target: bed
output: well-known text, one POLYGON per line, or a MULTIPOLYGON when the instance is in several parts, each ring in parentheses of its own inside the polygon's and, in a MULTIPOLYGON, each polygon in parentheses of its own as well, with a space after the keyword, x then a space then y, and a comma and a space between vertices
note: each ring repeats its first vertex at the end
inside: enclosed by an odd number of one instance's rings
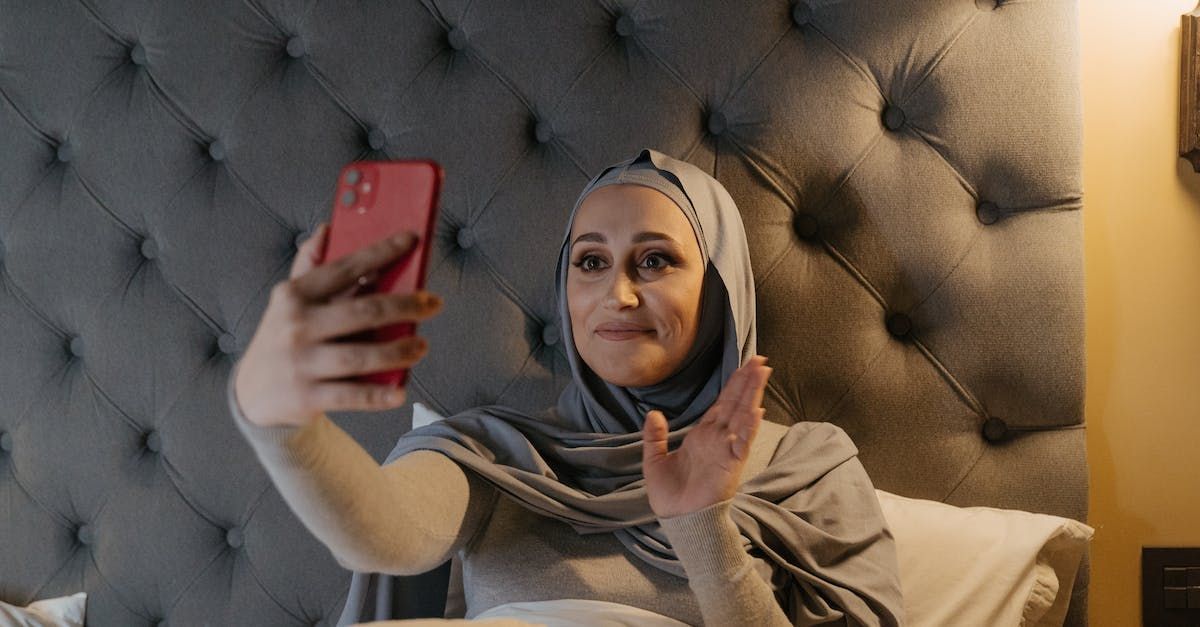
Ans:
MULTIPOLYGON (((299 523, 237 432, 224 404, 224 384, 301 241, 329 214, 337 171, 352 159, 436 158, 447 172, 428 285, 447 301, 443 314, 420 326, 431 352, 412 372, 408 404, 392 412, 330 414, 380 461, 410 425, 416 401, 443 414, 494 402, 536 411, 551 404, 570 375, 555 319, 552 276, 558 236, 576 194, 597 170, 647 145, 705 168, 729 189, 744 217, 758 293, 759 346, 775 370, 765 400, 767 415, 781 421, 832 421, 850 434, 877 489, 951 505, 1011 508, 1086 521, 1089 488, 1085 446, 1079 37, 1076 0, 817 0, 752 2, 363 1, 354 3, 241 0, 149 3, 108 0, 0 1, 0 530, 0 600, 18 605, 86 590, 89 625, 333 625, 343 610, 351 576, 299 523)), ((424 576, 372 578, 373 615, 441 617, 451 568, 448 564, 424 576)), ((1065 624, 1086 625, 1088 562, 1084 556, 1065 624)))

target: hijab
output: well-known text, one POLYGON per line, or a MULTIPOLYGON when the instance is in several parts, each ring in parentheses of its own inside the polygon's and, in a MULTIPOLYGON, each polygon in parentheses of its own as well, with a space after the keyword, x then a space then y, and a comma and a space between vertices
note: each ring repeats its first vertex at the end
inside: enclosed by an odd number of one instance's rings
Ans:
MULTIPOLYGON (((565 226, 555 274, 557 307, 572 378, 553 406, 535 415, 497 404, 472 408, 403 434, 383 464, 418 449, 438 450, 501 490, 525 508, 569 524, 580 534, 613 533, 630 553, 653 566, 682 577, 687 577, 648 503, 642 472, 642 426, 648 410, 661 409, 669 422, 668 445, 673 451, 713 402, 730 376, 756 353, 755 290, 744 226, 734 200, 718 181, 694 165, 646 147, 635 156, 607 167, 591 179, 577 199, 565 226), (600 379, 581 358, 574 344, 566 291, 571 228, 583 200, 597 188, 617 184, 638 184, 665 193, 687 217, 696 236, 705 270, 697 338, 678 370, 657 384, 625 388, 600 379)), ((760 575, 768 582, 785 611, 799 626, 848 618, 851 624, 899 625, 901 612, 895 548, 871 484, 857 458, 857 449, 841 429, 814 429, 826 423, 797 423, 784 434, 767 468, 741 485, 729 512, 760 575)))

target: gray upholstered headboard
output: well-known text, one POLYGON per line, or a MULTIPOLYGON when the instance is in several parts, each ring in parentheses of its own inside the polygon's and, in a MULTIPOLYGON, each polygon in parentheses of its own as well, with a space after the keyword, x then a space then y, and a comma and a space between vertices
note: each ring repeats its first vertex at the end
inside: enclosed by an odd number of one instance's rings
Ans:
MULTIPOLYGON (((0 599, 15 604, 85 590, 91 625, 261 625, 333 624, 342 608, 350 576, 292 515, 234 426, 224 404, 224 384, 303 237, 329 214, 336 171, 349 160, 429 156, 448 172, 429 282, 448 301, 443 313, 420 328, 432 351, 413 373, 409 397, 446 414, 489 402, 539 409, 551 404, 569 375, 555 321, 552 272, 563 220, 590 174, 647 146, 696 163, 724 182, 743 212, 757 280, 760 348, 775 369, 766 403, 769 420, 833 421, 851 434, 877 487, 907 496, 1053 513, 1085 521, 1088 493, 1082 406, 1084 396, 1079 43, 1076 0, 540 1, 226 1, 0 0, 0 585, 0 599)), ((380 461, 411 423, 409 406, 395 412, 332 416, 380 461)), ((1085 624, 1086 560, 1067 624, 1085 624)), ((404 602, 428 578, 390 582, 404 602)), ((414 613, 441 608, 428 594, 414 613)))

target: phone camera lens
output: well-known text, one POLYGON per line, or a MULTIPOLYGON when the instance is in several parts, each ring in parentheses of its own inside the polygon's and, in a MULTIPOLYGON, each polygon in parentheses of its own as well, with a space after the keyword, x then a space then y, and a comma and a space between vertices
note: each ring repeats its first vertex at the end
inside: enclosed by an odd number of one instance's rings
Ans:
POLYGON ((347 171, 345 178, 346 183, 353 185, 359 181, 361 177, 361 173, 357 169, 352 169, 347 171))
POLYGON ((347 189, 342 195, 341 200, 343 204, 348 206, 353 204, 356 197, 353 191, 347 189))

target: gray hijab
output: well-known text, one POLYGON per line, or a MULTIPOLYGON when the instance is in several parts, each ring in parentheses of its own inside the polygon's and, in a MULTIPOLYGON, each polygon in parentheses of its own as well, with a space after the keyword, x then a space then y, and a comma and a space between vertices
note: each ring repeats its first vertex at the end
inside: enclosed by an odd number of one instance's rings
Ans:
MULTIPOLYGON (((718 181, 694 165, 645 148, 634 157, 609 166, 591 180, 576 201, 563 233, 556 273, 557 313, 573 378, 553 406, 534 416, 499 404, 475 407, 404 434, 383 464, 418 449, 438 450, 494 485, 529 510, 568 523, 580 534, 613 533, 631 554, 667 572, 687 577, 647 501, 641 467, 643 419, 649 409, 662 409, 670 428, 668 443, 673 450, 713 402, 730 375, 756 353, 755 291, 744 227, 733 199, 718 181), (570 228, 584 198, 598 187, 629 183, 647 186, 666 194, 685 214, 694 230, 706 270, 697 340, 679 369, 660 383, 640 388, 616 386, 602 380, 583 362, 574 345, 566 296, 570 228)), ((730 511, 759 574, 774 588, 777 599, 797 626, 849 618, 849 624, 899 625, 901 610, 895 548, 870 482, 857 459, 857 449, 843 431, 807 428, 821 423, 798 423, 785 433, 767 469, 742 484, 730 511)))

